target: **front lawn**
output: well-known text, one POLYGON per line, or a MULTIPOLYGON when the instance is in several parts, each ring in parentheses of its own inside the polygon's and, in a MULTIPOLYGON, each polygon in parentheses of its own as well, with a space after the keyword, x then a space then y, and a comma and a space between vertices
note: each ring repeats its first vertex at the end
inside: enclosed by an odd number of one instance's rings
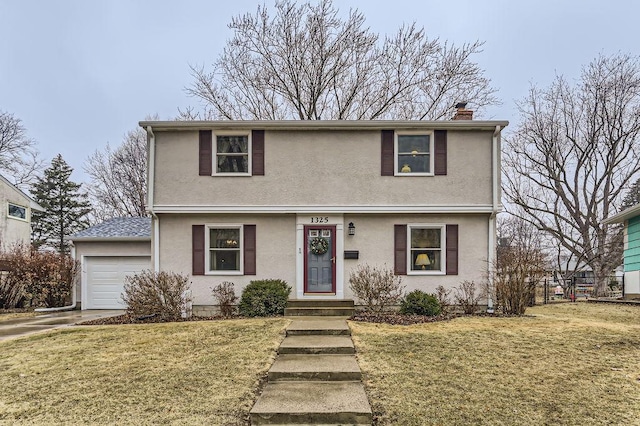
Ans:
POLYGON ((534 425, 639 424, 640 414, 640 307, 583 303, 567 303, 528 308, 526 317, 510 318, 464 317, 445 322, 405 326, 350 322, 358 355, 377 425, 534 425))
POLYGON ((280 318, 189 322, 141 325, 74 327, 0 343, 0 424, 182 424, 242 425, 246 423, 259 383, 272 362, 276 349, 283 338, 287 320, 280 318))

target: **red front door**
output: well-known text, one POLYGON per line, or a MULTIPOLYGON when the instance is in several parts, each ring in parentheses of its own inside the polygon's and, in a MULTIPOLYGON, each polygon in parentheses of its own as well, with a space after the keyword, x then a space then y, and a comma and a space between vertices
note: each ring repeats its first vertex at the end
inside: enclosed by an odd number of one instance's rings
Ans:
POLYGON ((336 253, 335 242, 336 226, 316 226, 310 225, 304 227, 305 261, 304 293, 316 293, 335 294, 336 268, 336 253))

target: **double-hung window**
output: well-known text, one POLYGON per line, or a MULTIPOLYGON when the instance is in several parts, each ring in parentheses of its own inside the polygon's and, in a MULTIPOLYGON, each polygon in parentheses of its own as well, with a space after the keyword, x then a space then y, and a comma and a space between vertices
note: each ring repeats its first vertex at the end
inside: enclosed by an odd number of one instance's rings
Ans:
POLYGON ((423 132, 396 132, 395 137, 395 175, 399 176, 408 175, 433 175, 434 164, 433 141, 433 131, 423 132))
POLYGON ((251 141, 250 132, 245 133, 232 133, 234 134, 218 133, 215 134, 215 148, 214 173, 221 175, 251 175, 251 141))
POLYGON ((27 220, 27 208, 16 204, 10 203, 8 203, 8 216, 14 218, 23 220, 27 220))
POLYGON ((444 249, 445 245, 445 225, 436 225, 410 224, 408 227, 407 239, 410 252, 408 259, 409 264, 407 269, 412 274, 433 274, 444 273, 446 263, 445 259, 446 253, 444 249))
POLYGON ((243 249, 242 245, 243 237, 243 229, 242 225, 207 225, 205 246, 207 247, 208 252, 205 257, 206 261, 206 272, 213 274, 223 274, 236 273, 241 274, 243 271, 243 249))

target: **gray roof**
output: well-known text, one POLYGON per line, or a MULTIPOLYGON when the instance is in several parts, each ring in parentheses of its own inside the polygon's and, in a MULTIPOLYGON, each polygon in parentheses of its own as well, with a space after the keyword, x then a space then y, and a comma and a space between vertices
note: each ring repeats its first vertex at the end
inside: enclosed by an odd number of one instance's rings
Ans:
POLYGON ((118 218, 113 218, 79 232, 69 237, 70 240, 91 239, 111 239, 115 240, 122 239, 150 239, 151 235, 151 219, 146 217, 120 217, 118 218))

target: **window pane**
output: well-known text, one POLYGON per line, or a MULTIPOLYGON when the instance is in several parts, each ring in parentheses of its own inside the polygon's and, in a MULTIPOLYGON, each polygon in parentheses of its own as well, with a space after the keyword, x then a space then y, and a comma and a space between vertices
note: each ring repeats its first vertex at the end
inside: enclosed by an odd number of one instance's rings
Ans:
POLYGON ((414 151, 417 153, 430 153, 430 135, 398 135, 398 153, 413 153, 414 151))
POLYGON ((239 248, 240 233, 240 229, 210 229, 210 248, 231 248, 235 249, 239 248))
POLYGON ((235 156, 218 155, 217 160, 218 165, 217 170, 218 173, 248 173, 248 156, 245 155, 235 156))
POLYGON ((211 250, 210 253, 210 267, 212 271, 239 271, 240 257, 240 250, 211 250))
POLYGON ((22 219, 26 219, 26 208, 19 206, 11 204, 9 204, 9 216, 10 216, 22 219))
POLYGON ((412 256, 411 267, 412 270, 418 270, 441 271, 441 250, 412 250, 411 252, 412 256))
POLYGON ((217 136, 217 153, 248 153, 248 135, 242 136, 217 136))
POLYGON ((412 155, 398 155, 398 172, 403 173, 429 173, 430 165, 429 154, 422 154, 412 155))
POLYGON ((411 248, 441 248, 441 229, 429 229, 411 228, 411 248))

